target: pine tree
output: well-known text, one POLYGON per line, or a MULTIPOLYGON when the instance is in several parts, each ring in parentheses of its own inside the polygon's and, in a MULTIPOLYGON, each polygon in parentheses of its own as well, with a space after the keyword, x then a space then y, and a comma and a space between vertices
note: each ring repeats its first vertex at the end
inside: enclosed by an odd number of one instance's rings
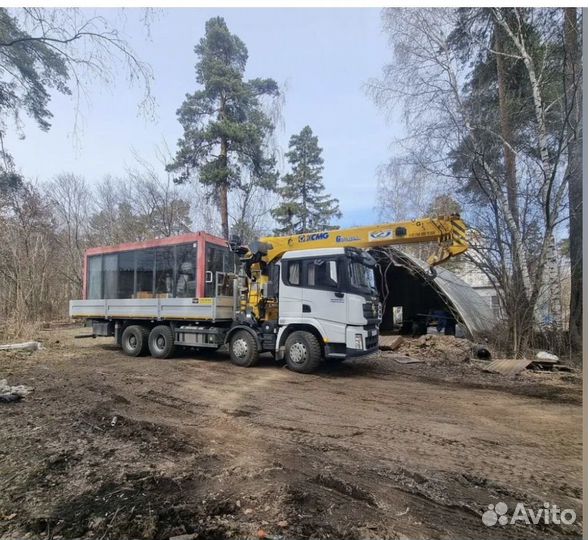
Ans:
POLYGON ((252 181, 267 189, 274 188, 277 180, 275 161, 268 151, 266 142, 274 127, 268 116, 263 111, 260 100, 261 96, 278 96, 277 83, 271 79, 244 80, 244 75, 248 54, 246 46, 239 37, 231 33, 222 17, 216 17, 206 21, 205 35, 194 49, 198 59, 196 66, 196 80, 203 88, 186 97, 177 114, 184 131, 183 137, 178 141, 178 149, 175 159, 167 168, 171 171, 181 171, 176 181, 181 183, 189 180, 195 172, 200 183, 212 188, 213 199, 219 208, 224 238, 229 238, 228 201, 229 190, 242 187, 242 175, 248 175, 252 181))
POLYGON ((571 267, 571 287, 569 325, 570 343, 572 350, 577 353, 582 353, 582 295, 583 291, 582 254, 582 142, 582 73, 581 50, 581 33, 579 29, 577 7, 566 8, 564 13, 565 87, 565 93, 566 101, 571 104, 569 116, 566 123, 567 135, 567 163, 566 174, 569 186, 568 196, 570 220, 569 225, 569 252, 571 267))
POLYGON ((318 145, 318 137, 314 136, 310 126, 305 126, 299 134, 291 136, 289 143, 289 150, 286 155, 292 171, 283 177, 283 186, 278 189, 283 202, 271 213, 281 227, 274 229, 275 234, 297 234, 313 230, 322 230, 335 228, 331 225, 331 219, 341 217, 338 200, 324 193, 325 189, 322 180, 323 163, 322 150, 318 145))
POLYGON ((95 81, 110 81, 114 76, 115 65, 124 64, 130 79, 143 81, 145 96, 142 105, 146 107, 152 106, 151 87, 152 73, 150 67, 141 61, 115 28, 110 25, 104 17, 96 16, 86 17, 82 10, 75 8, 23 8, 13 9, 0 7, 0 194, 11 193, 23 186, 23 178, 17 170, 17 165, 6 146, 6 136, 10 129, 24 139, 25 126, 21 120, 24 114, 33 120, 42 131, 49 132, 53 116, 51 100, 58 94, 69 96, 73 94, 79 97, 95 81))

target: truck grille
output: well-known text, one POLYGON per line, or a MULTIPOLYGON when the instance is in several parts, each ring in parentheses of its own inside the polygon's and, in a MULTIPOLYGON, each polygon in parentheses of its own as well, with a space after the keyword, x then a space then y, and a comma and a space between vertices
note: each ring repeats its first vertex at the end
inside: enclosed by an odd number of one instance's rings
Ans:
POLYGON ((366 337, 365 341, 365 345, 368 350, 372 348, 377 347, 378 343, 378 336, 377 334, 375 335, 366 337))
POLYGON ((363 304, 363 314, 365 318, 369 320, 373 320, 378 319, 378 313, 379 303, 376 301, 371 301, 363 304))
POLYGON ((365 346, 366 350, 374 348, 378 346, 378 340, 379 334, 377 325, 369 325, 364 327, 368 334, 365 338, 365 346))

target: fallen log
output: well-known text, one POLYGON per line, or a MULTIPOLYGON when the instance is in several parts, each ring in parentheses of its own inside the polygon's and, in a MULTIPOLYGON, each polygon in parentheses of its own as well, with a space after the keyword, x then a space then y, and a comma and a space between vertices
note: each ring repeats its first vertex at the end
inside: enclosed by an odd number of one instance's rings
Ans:
POLYGON ((42 348, 41 343, 36 341, 30 341, 32 342, 27 342, 14 344, 10 344, 0 345, 0 350, 25 350, 34 351, 38 350, 42 348))

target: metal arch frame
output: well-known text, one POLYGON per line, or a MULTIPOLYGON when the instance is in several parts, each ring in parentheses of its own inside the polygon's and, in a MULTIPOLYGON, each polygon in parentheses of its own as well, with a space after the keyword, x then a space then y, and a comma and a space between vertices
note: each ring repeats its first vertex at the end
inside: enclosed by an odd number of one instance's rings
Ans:
POLYGON ((390 247, 386 249, 393 253, 395 258, 394 264, 404 267, 410 272, 414 274, 418 274, 423 280, 428 282, 442 299, 453 316, 464 324, 466 330, 470 338, 475 338, 478 336, 491 333, 497 321, 490 307, 488 307, 488 313, 478 319, 486 321, 488 324, 483 328, 472 323, 473 318, 451 293, 451 288, 455 283, 449 286, 444 283, 443 276, 451 275, 455 281, 460 280, 459 284, 467 293, 471 298, 475 299, 479 306, 486 305, 485 301, 471 286, 464 282, 452 272, 444 268, 438 269, 439 274, 432 278, 428 271, 428 265, 423 261, 404 252, 397 247, 390 247))

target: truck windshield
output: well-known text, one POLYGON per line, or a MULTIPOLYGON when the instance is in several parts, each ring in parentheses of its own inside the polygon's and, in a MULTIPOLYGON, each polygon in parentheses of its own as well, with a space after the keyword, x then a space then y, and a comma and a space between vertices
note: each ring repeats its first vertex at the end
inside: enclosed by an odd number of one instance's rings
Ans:
POLYGON ((351 284, 356 288, 375 293, 376 289, 374 273, 374 269, 357 261, 350 260, 349 263, 349 269, 351 284))

